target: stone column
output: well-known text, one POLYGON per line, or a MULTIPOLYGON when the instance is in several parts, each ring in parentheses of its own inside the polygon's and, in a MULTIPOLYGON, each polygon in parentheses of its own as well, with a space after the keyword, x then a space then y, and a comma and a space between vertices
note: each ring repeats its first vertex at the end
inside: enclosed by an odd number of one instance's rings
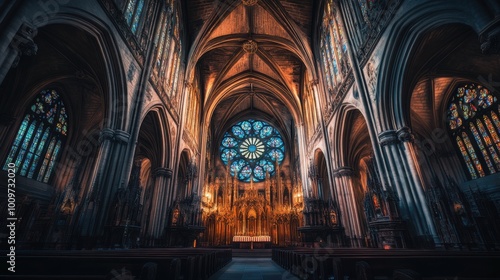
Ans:
POLYGON ((154 184, 154 192, 152 204, 152 211, 150 219, 149 227, 147 233, 152 238, 151 242, 154 243, 157 239, 161 238, 161 235, 166 224, 167 217, 166 216, 168 207, 170 206, 168 196, 168 191, 169 187, 170 179, 172 175, 172 170, 164 167, 158 167, 153 170, 153 174, 155 179, 154 184))
POLYGON ((424 188, 420 179, 415 163, 417 161, 417 157, 414 149, 415 149, 413 142, 414 138, 409 127, 405 127, 400 128, 397 132, 398 139, 400 142, 400 152, 401 156, 407 159, 408 166, 407 170, 411 176, 412 182, 414 182, 413 187, 413 192, 414 198, 417 203, 416 205, 423 219, 423 223, 428 229, 428 233, 434 240, 435 244, 439 244, 440 242, 438 238, 431 214, 425 197, 424 188))
POLYGON ((387 168, 388 174, 382 175, 386 177, 387 184, 394 189, 398 197, 401 214, 403 219, 409 221, 416 235, 422 237, 432 237, 437 244, 438 242, 437 236, 429 213, 423 192, 423 188, 416 172, 410 144, 412 138, 408 127, 404 127, 397 131, 393 130, 388 130, 379 134, 379 143, 381 147, 382 155, 387 168))
POLYGON ((99 149, 99 154, 96 161, 97 165, 95 169, 93 182, 89 190, 81 219, 81 235, 96 239, 102 237, 104 233, 104 228, 108 219, 110 205, 114 198, 117 189, 124 184, 123 175, 120 171, 125 163, 126 151, 130 135, 126 132, 121 130, 113 130, 107 127, 101 131, 100 140, 101 145, 99 149))
MULTIPOLYGON (((342 215, 342 221, 346 228, 347 229, 346 234, 352 238, 358 238, 362 235, 360 221, 359 208, 356 204, 353 180, 354 173, 351 167, 344 166, 334 170, 334 176, 337 181, 337 196, 341 207, 342 215)), ((350 245, 357 246, 352 239, 353 243, 350 245)))

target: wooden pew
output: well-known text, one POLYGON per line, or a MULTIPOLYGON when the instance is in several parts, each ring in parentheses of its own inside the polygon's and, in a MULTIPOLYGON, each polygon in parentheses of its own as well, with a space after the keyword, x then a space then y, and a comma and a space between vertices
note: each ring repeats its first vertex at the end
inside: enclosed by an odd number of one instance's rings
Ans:
MULTIPOLYGON (((111 279, 121 276, 132 276, 142 279, 178 279, 191 280, 206 279, 232 260, 231 250, 197 249, 169 249, 150 249, 83 251, 18 251, 16 257, 16 268, 15 279, 111 279)), ((7 275, 2 270, 0 278, 7 275)))
POLYGON ((303 279, 327 279, 332 276, 336 279, 342 279, 346 276, 352 279, 402 279, 406 280, 421 279, 500 279, 500 252, 457 252, 449 251, 405 250, 357 249, 344 249, 296 248, 292 249, 274 249, 272 257, 276 263, 303 279))

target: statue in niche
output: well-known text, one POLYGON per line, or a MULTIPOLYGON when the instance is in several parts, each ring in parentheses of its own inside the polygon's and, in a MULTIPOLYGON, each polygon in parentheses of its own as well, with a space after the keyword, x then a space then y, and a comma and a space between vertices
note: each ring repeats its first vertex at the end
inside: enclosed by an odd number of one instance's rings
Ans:
POLYGON ((338 221, 337 220, 337 215, 335 211, 333 210, 331 210, 330 213, 330 221, 331 225, 337 225, 338 221))
POLYGON ((172 215, 172 225, 177 225, 179 218, 180 212, 178 208, 175 208, 172 215))
POLYGON ((374 58, 372 58, 367 64, 367 72, 369 89, 371 98, 376 101, 376 95, 375 91, 376 91, 377 80, 378 70, 376 66, 375 65, 376 63, 374 58))
POLYGON ((372 198, 373 202, 374 209, 376 217, 379 218, 383 216, 383 215, 379 199, 377 195, 373 194, 372 198))

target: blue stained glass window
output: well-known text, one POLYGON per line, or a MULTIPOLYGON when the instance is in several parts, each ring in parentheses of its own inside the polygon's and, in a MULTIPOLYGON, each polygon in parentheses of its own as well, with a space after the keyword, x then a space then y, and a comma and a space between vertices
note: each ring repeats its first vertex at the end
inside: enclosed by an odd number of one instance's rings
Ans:
POLYGON ((127 23, 131 29, 132 32, 135 33, 137 32, 140 21, 140 20, 144 6, 144 0, 130 0, 127 5, 125 11, 124 16, 127 23))
POLYGON ((4 171, 8 169, 8 164, 14 162, 16 166, 16 173, 27 178, 32 178, 45 183, 49 181, 54 166, 59 156, 62 144, 67 135, 67 124, 68 118, 65 107, 59 95, 56 90, 42 90, 37 96, 31 106, 29 106, 25 116, 21 123, 11 147, 3 167, 4 171))
POLYGON ((260 132, 260 136, 261 138, 265 138, 269 136, 273 133, 273 128, 270 126, 264 126, 260 132))
POLYGON ((257 165, 254 169, 254 177, 259 180, 263 180, 265 178, 264 171, 262 167, 257 165))
POLYGON ((249 182, 252 180, 258 182, 265 180, 267 174, 274 176, 276 163, 281 164, 285 156, 285 149, 282 137, 277 129, 263 121, 249 119, 237 123, 230 128, 224 135, 221 141, 220 150, 221 159, 226 166, 231 165, 230 171, 232 176, 236 176, 240 181, 249 182))
POLYGON ((245 133, 244 132, 240 126, 233 126, 232 131, 233 135, 237 137, 238 138, 243 138, 245 137, 245 133))
POLYGON ((283 141, 279 138, 277 137, 273 137, 267 142, 269 146, 274 148, 281 147, 283 145, 283 141))
POLYGON ((234 138, 230 137, 225 137, 222 142, 222 145, 225 147, 231 148, 236 146, 237 144, 236 140, 234 138))

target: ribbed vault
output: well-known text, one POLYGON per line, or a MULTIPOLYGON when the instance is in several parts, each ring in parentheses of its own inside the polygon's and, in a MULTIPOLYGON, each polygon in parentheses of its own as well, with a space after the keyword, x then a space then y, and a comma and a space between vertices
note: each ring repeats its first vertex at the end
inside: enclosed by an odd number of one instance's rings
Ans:
MULTIPOLYGON (((199 0, 190 2, 187 12, 188 33, 192 42, 187 68, 188 74, 187 78, 190 82, 196 74, 200 78, 200 93, 203 98, 203 112, 205 124, 213 123, 230 125, 226 123, 245 110, 253 110, 262 112, 284 130, 288 130, 286 126, 292 119, 296 122, 302 122, 301 111, 301 95, 304 83, 314 79, 316 75, 313 65, 312 53, 310 47, 313 1, 306 3, 302 1, 259 1, 254 5, 245 5, 242 0, 225 1, 211 1, 199 0)), ((214 135, 218 134, 219 130, 215 126, 214 135)))

